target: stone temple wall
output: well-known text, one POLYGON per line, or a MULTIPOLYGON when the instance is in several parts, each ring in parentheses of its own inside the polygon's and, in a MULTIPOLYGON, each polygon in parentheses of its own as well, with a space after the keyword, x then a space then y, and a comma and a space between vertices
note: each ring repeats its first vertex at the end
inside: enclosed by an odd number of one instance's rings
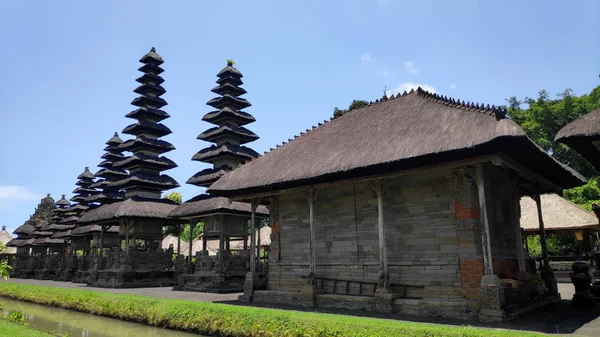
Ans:
MULTIPOLYGON (((462 298, 459 259, 458 239, 456 229, 452 169, 439 170, 417 173, 385 180, 384 209, 390 284, 408 285, 408 295, 436 298, 462 298)), ((321 277, 372 282, 377 282, 378 267, 377 198, 368 182, 342 184, 330 188, 317 190, 314 211, 317 261, 316 274, 321 277)), ((302 192, 281 193, 279 199, 280 231, 280 261, 270 265, 269 288, 273 290, 296 291, 306 284, 309 256, 309 204, 302 192)))

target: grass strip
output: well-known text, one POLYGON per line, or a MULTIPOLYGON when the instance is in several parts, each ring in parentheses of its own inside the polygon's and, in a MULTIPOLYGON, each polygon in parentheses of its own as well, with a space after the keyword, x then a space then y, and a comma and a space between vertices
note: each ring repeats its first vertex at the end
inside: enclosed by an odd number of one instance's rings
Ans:
POLYGON ((21 337, 56 337, 56 335, 49 334, 43 331, 37 330, 30 327, 11 322, 4 319, 0 319, 0 336, 21 337))
POLYGON ((0 296, 99 315, 161 327, 226 337, 255 337, 259 336, 274 337, 317 337, 362 336, 452 337, 456 336, 473 337, 479 336, 500 337, 518 336, 523 337, 543 335, 530 332, 476 328, 465 326, 451 326, 339 315, 259 308, 212 303, 165 299, 134 295, 115 294, 74 289, 66 289, 54 287, 0 283, 0 296))

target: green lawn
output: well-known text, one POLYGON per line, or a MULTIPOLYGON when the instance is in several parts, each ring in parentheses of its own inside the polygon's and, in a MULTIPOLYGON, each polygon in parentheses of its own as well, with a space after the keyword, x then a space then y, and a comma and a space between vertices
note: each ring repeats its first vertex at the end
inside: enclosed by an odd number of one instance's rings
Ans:
POLYGON ((28 327, 24 326, 4 320, 5 319, 0 319, 0 336, 21 337, 54 337, 56 336, 51 334, 28 327))
POLYGON ((519 331, 474 328, 466 326, 451 326, 339 315, 248 307, 211 303, 164 299, 133 295, 124 295, 73 289, 4 283, 0 283, 0 296, 111 317, 157 326, 201 333, 207 335, 238 337, 270 336, 274 337, 301 336, 351 336, 355 337, 396 336, 430 337, 437 336, 443 337, 464 336, 468 337, 483 336, 490 337, 517 336, 522 337, 543 335, 519 331))

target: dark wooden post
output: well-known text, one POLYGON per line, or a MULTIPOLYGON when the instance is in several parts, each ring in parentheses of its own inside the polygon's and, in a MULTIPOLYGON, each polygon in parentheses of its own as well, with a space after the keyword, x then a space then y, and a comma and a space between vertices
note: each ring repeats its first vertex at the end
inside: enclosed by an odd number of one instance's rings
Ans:
POLYGON ((250 238, 251 242, 250 257, 250 272, 254 273, 256 270, 256 246, 255 235, 256 235, 255 231, 256 225, 255 223, 256 219, 256 209, 258 205, 258 199, 253 199, 251 203, 251 229, 250 238))
POLYGON ((193 232, 196 225, 197 219, 191 219, 190 224, 189 246, 188 255, 188 266, 191 267, 192 259, 192 245, 194 237, 193 236, 193 232))
POLYGON ((537 207, 538 216, 539 224, 539 230, 540 240, 542 251, 542 256, 544 268, 547 270, 550 270, 548 252, 544 225, 542 211, 540 194, 535 194, 534 197, 537 207))
POLYGON ((378 229, 379 258, 379 290, 386 290, 389 286, 389 274, 387 256, 387 248, 385 232, 384 212, 383 205, 383 192, 384 194, 383 181, 381 180, 377 180, 372 183, 373 189, 376 195, 378 203, 378 221, 377 225, 378 229))

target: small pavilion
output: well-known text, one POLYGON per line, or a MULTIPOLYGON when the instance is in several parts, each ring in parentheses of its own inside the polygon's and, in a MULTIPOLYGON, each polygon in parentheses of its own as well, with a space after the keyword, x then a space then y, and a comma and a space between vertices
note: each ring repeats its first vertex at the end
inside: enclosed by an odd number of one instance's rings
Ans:
POLYGON ((526 264, 519 221, 521 196, 533 196, 536 201, 541 237, 545 234, 540 194, 553 193, 584 184, 586 180, 575 171, 557 161, 530 140, 520 127, 507 118, 504 110, 493 106, 470 103, 419 90, 387 97, 314 127, 258 158, 228 173, 211 185, 207 192, 240 201, 268 203, 273 226, 267 290, 257 290, 254 275, 248 274, 242 300, 324 307, 347 308, 488 321, 502 321, 560 300, 555 279, 549 267, 546 243, 542 238, 543 269, 540 273, 526 264))
MULTIPOLYGON (((240 202, 232 202, 228 199, 207 194, 201 194, 185 202, 170 213, 171 217, 189 222, 192 231, 198 222, 203 222, 204 228, 202 235, 202 250, 195 254, 195 266, 191 266, 191 253, 188 259, 188 273, 180 276, 175 290, 223 292, 238 292, 242 291, 247 272, 250 270, 250 261, 257 255, 256 251, 245 246, 235 254, 231 254, 231 242, 239 240, 245 243, 248 235, 248 221, 252 221, 252 227, 254 231, 255 215, 266 216, 267 211, 263 206, 257 210, 258 204, 251 204, 240 202), (207 249, 207 240, 218 240, 219 246, 217 256, 212 256, 207 249)), ((190 178, 186 183, 206 188, 226 173, 246 162, 258 157, 257 152, 243 145, 258 139, 258 136, 244 126, 255 121, 254 117, 242 110, 252 105, 242 96, 247 92, 241 87, 243 74, 234 66, 232 61, 228 61, 227 66, 218 73, 217 86, 211 90, 219 96, 208 101, 206 104, 218 110, 207 113, 202 120, 217 125, 201 133, 197 138, 215 144, 201 150, 192 157, 193 160, 210 164, 214 167, 202 170, 190 178)), ((190 240, 188 251, 193 252, 192 244, 190 240)))
MULTIPOLYGON (((578 255, 574 258, 581 259, 592 260, 590 235, 597 232, 600 228, 599 221, 595 214, 571 202, 556 194, 545 194, 541 196, 541 205, 544 212, 544 225, 546 233, 557 235, 572 235, 576 237, 578 244, 578 255)), ((526 237, 530 235, 539 234, 539 220, 535 200, 529 197, 522 197, 520 202, 521 214, 520 224, 524 232, 524 239, 527 247, 527 242, 526 237)), ((572 258, 570 257, 555 257, 558 258, 572 258)))
POLYGON ((161 155, 174 149, 173 145, 159 138, 171 133, 170 129, 160 122, 171 116, 160 108, 168 104, 161 96, 167 91, 161 85, 165 80, 159 75, 165 70, 160 67, 165 62, 154 48, 140 59, 142 76, 135 80, 141 84, 133 91, 140 95, 130 103, 138 108, 126 115, 137 122, 124 128, 123 133, 135 136, 117 146, 118 150, 132 153, 112 164, 112 168, 128 171, 128 175, 108 185, 116 190, 125 190, 124 200, 103 205, 84 214, 79 220, 80 225, 119 226, 119 236, 125 239, 125 250, 112 252, 103 265, 102 270, 98 270, 95 279, 87 283, 93 286, 117 288, 169 286, 175 283, 175 273, 172 269, 172 251, 163 251, 161 245, 163 226, 171 224, 172 220, 167 215, 179 204, 166 199, 161 199, 161 192, 180 186, 173 178, 161 172, 177 166, 174 162, 161 155))

